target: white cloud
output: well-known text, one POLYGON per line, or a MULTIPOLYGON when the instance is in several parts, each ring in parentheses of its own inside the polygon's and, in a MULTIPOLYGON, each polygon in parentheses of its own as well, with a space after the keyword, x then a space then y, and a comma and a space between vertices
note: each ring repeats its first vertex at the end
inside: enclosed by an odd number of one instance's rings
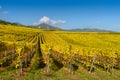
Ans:
POLYGON ((64 20, 53 20, 46 16, 44 16, 36 23, 33 24, 35 25, 39 25, 37 24, 45 23, 53 25, 62 24, 66 23, 66 21, 64 20))
POLYGON ((58 21, 52 20, 51 21, 51 22, 53 25, 58 24, 63 24, 67 22, 63 20, 56 20, 58 21))
POLYGON ((41 23, 49 23, 51 21, 49 17, 44 16, 38 21, 41 23))

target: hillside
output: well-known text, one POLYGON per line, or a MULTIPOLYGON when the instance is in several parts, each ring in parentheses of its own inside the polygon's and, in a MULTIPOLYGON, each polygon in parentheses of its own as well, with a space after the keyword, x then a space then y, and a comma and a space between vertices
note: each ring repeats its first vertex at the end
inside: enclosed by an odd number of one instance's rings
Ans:
POLYGON ((66 31, 79 32, 115 32, 113 31, 105 30, 93 28, 88 28, 78 29, 80 28, 76 29, 63 29, 56 27, 53 26, 48 24, 42 23, 36 26, 36 27, 46 30, 61 30, 66 31))
POLYGON ((105 30, 93 28, 87 28, 79 29, 81 28, 75 29, 62 29, 58 27, 55 27, 55 26, 44 23, 38 24, 40 25, 32 26, 27 26, 22 24, 9 22, 8 21, 0 20, 0 24, 8 25, 6 24, 8 24, 16 26, 30 27, 33 28, 38 28, 46 30, 59 30, 66 31, 79 32, 116 32, 114 31, 105 30))
POLYGON ((23 25, 19 23, 16 23, 12 22, 14 23, 3 20, 0 20, 0 24, 8 25, 7 24, 18 26, 26 26, 24 25, 23 25))
POLYGON ((15 79, 22 80, 110 80, 119 80, 120 73, 119 70, 120 68, 119 63, 119 59, 120 51, 119 53, 120 45, 120 34, 109 33, 103 32, 104 33, 93 32, 95 33, 89 32, 82 32, 50 31, 42 30, 38 28, 34 28, 4 24, 0 24, 0 75, 0 79, 3 80, 17 80, 15 79))
POLYGON ((81 32, 112 32, 114 31, 105 30, 93 28, 85 28, 81 29, 77 28, 79 29, 69 29, 68 31, 81 32))
POLYGON ((36 26, 36 27, 47 30, 60 30, 60 28, 56 27, 53 26, 48 24, 42 23, 36 26))

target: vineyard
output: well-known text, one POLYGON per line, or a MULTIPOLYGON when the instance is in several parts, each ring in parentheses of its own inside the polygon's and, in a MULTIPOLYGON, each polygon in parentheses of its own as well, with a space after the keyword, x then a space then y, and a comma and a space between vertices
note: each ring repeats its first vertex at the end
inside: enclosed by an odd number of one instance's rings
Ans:
POLYGON ((31 28, 18 26, 8 25, 0 25, 0 80, 18 80, 22 77, 23 77, 27 80, 78 80, 109 80, 107 79, 114 80, 119 80, 120 76, 120 46, 120 34, 118 33, 99 32, 77 32, 57 31, 47 31, 35 28, 31 28), (74 77, 70 78, 63 78, 57 79, 53 78, 48 78, 48 77, 52 77, 55 75, 60 75, 59 73, 64 74, 64 76, 69 74, 69 75, 74 77), (84 77, 88 76, 88 78, 83 78, 79 76, 82 76, 83 72, 87 76, 83 76, 84 77), (6 78, 5 79, 5 75, 11 75, 9 74, 13 75, 6 78), (37 78, 32 78, 33 75, 37 75, 37 78), (28 73, 32 73, 32 76, 29 78, 25 76, 31 76, 31 74, 28 73), (47 77, 47 79, 45 78, 44 74, 48 76, 47 77), (105 76, 104 78, 101 76, 105 76))

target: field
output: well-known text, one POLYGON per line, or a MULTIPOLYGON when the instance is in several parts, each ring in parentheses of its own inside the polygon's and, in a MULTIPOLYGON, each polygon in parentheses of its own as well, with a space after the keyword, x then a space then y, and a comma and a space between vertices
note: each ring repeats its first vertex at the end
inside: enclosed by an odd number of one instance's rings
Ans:
POLYGON ((120 33, 100 32, 76 32, 60 31, 56 30, 56 31, 45 30, 34 28, 30 28, 21 26, 5 25, 0 25, 0 80, 119 80, 120 78, 120 50, 120 33))

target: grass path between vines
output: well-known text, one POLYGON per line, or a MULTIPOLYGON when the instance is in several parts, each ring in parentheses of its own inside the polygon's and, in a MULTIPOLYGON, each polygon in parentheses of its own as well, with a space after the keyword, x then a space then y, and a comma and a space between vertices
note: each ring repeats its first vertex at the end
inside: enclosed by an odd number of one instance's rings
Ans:
POLYGON ((63 68, 57 71, 51 71, 51 73, 47 74, 45 73, 45 69, 41 69, 27 72, 24 73, 24 75, 20 76, 17 75, 15 70, 11 71, 5 71, 0 73, 0 80, 119 80, 120 78, 120 71, 116 70, 115 71, 114 69, 112 74, 108 73, 105 71, 99 69, 92 73, 90 73, 85 69, 83 67, 79 67, 79 68, 75 73, 73 76, 71 73, 70 74, 67 68, 63 68))

